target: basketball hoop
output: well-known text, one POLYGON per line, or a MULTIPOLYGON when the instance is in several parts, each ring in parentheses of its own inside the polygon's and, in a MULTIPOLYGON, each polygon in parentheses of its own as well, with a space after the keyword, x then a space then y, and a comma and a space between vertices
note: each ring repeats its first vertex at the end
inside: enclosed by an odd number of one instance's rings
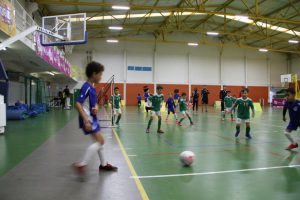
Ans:
POLYGON ((66 55, 68 55, 72 54, 72 53, 74 46, 75 45, 64 45, 64 51, 66 55))

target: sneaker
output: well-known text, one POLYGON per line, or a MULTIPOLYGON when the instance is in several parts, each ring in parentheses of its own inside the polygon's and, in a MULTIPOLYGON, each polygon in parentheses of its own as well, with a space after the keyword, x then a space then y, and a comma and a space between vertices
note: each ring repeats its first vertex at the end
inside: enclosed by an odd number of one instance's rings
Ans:
POLYGON ((180 122, 177 123, 178 126, 182 126, 182 123, 180 122))
POLYGON ((235 135, 236 139, 237 137, 238 139, 240 132, 236 132, 235 135))
POLYGON ((191 126, 195 124, 193 123, 192 121, 190 124, 191 126))
POLYGON ((295 144, 291 144, 285 149, 287 150, 291 150, 297 148, 298 148, 298 144, 297 143, 295 144))
POLYGON ((225 121, 225 118, 222 118, 222 121, 225 121))
POLYGON ((79 163, 76 163, 72 164, 72 167, 75 172, 80 175, 84 175, 86 171, 87 165, 80 165, 79 163))
POLYGON ((161 130, 161 129, 157 131, 157 133, 162 134, 165 132, 161 130))
POLYGON ((146 129, 146 133, 150 133, 150 129, 146 129))
POLYGON ((252 138, 250 134, 246 134, 246 139, 252 139, 252 138))
POLYGON ((100 170, 105 171, 117 171, 118 169, 118 168, 110 164, 106 164, 105 166, 101 165, 99 167, 99 171, 102 171, 100 170))
POLYGON ((115 126, 120 127, 120 124, 118 123, 115 124, 117 125, 115 126))

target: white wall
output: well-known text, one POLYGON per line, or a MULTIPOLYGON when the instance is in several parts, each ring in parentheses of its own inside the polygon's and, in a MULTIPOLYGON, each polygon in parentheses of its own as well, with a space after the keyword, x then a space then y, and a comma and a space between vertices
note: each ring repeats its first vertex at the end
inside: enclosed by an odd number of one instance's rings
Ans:
POLYGON ((74 54, 69 56, 69 60, 75 66, 86 66, 86 56, 85 52, 88 50, 94 50, 93 59, 104 64, 106 68, 104 75, 103 82, 105 82, 113 73, 116 77, 116 82, 143 83, 162 83, 183 84, 232 85, 265 86, 280 86, 280 75, 288 72, 286 55, 284 54, 270 52, 266 53, 262 53, 255 50, 232 48, 224 48, 200 45, 197 47, 189 47, 184 44, 177 44, 161 43, 157 44, 151 43, 121 42, 117 44, 109 44, 102 41, 90 41, 88 45, 83 45, 77 46, 74 50, 74 54), (128 65, 135 66, 148 66, 153 67, 154 72, 131 72, 126 70, 128 65))

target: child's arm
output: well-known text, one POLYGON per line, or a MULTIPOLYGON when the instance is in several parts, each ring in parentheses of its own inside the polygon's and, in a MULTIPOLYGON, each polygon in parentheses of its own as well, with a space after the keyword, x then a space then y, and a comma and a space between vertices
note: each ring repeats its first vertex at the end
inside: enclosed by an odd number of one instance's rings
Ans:
POLYGON ((283 111, 283 121, 286 121, 286 118, 287 108, 288 107, 284 106, 283 111))
POLYGON ((76 105, 75 106, 77 110, 78 111, 80 116, 82 117, 84 124, 85 130, 87 131, 91 131, 92 129, 91 123, 88 118, 88 117, 85 112, 81 103, 80 102, 76 102, 76 105))
POLYGON ((233 110, 237 107, 237 101, 236 101, 230 110, 231 113, 232 111, 233 110))
POLYGON ((252 114, 252 118, 256 117, 255 116, 255 110, 253 104, 251 106, 252 114))

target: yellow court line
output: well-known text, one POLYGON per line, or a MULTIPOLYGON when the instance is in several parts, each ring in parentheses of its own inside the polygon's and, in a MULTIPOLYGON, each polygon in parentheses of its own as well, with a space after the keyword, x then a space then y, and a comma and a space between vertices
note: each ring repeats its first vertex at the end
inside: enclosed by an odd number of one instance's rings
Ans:
MULTIPOLYGON (((125 149, 119 137, 114 128, 112 128, 112 130, 117 140, 127 164, 133 177, 137 177, 138 176, 131 162, 125 149)), ((135 178, 134 180, 137 187, 143 200, 149 200, 149 198, 139 178, 135 178)))

